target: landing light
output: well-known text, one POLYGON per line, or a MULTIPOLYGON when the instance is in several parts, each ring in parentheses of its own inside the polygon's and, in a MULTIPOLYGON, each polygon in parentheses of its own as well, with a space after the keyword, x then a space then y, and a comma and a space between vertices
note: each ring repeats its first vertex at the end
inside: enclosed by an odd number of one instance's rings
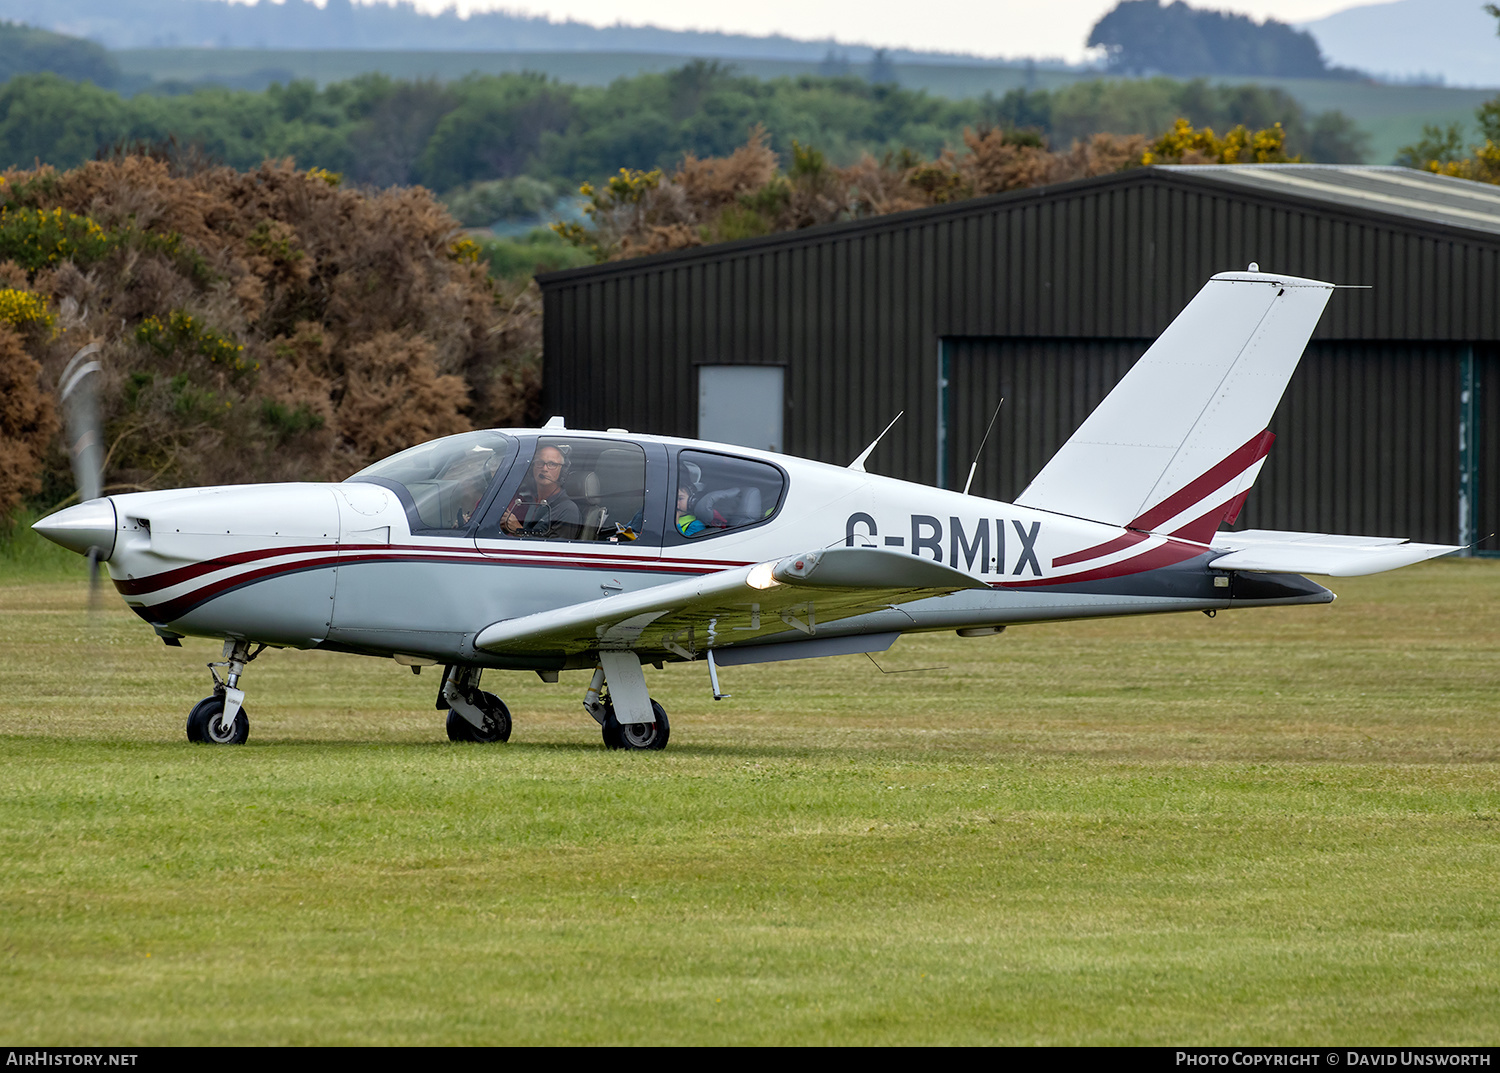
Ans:
POLYGON ((773 562, 763 562, 753 567, 748 574, 747 581, 749 586, 758 590, 765 590, 782 584, 772 574, 777 563, 773 562))

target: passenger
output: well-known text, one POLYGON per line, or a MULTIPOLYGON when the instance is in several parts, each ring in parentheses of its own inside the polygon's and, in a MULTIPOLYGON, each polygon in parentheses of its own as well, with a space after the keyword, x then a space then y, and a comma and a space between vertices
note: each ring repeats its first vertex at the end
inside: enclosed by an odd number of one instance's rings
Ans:
POLYGON ((562 486, 566 462, 563 452, 557 447, 547 446, 539 450, 532 464, 530 487, 523 485, 502 516, 500 524, 505 533, 516 536, 549 539, 578 539, 581 527, 581 514, 578 505, 572 501, 562 486))
POLYGON ((685 485, 678 488, 676 506, 676 525, 680 533, 685 536, 693 536, 707 529, 705 523, 690 513, 691 505, 691 489, 685 485))

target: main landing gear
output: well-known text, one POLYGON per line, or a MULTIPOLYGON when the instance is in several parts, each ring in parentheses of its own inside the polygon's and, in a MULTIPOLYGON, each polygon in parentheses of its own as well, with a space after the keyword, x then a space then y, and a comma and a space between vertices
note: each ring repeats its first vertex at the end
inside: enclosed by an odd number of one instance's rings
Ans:
POLYGON ((478 686, 482 671, 480 667, 450 666, 445 669, 436 704, 438 710, 448 709, 446 728, 450 741, 459 742, 490 743, 508 741, 512 727, 511 717, 507 707, 495 694, 480 690, 478 686))
POLYGON ((237 687, 247 664, 265 650, 265 644, 252 649, 248 642, 229 639, 224 644, 223 659, 207 664, 214 681, 213 694, 196 704, 188 716, 186 731, 189 741, 211 744, 232 745, 244 744, 248 740, 249 726, 247 714, 243 706, 244 692, 237 687), (225 678, 221 679, 219 673, 220 667, 228 669, 225 678))
POLYGON ((596 668, 584 701, 585 710, 601 725, 603 742, 608 749, 659 750, 666 748, 671 731, 665 709, 648 695, 640 662, 633 652, 600 652, 600 665, 596 668))

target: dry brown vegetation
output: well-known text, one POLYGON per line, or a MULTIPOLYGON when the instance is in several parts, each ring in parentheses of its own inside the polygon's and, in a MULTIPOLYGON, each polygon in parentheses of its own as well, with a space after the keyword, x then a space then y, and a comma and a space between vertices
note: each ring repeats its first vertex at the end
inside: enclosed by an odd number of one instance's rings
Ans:
POLYGON ((530 419, 539 377, 539 301, 533 291, 499 292, 449 214, 421 187, 373 192, 345 188, 336 175, 272 161, 244 174, 224 167, 196 168, 144 153, 89 164, 71 171, 9 171, 0 190, 0 317, 13 326, 0 334, 0 512, 46 480, 48 506, 72 487, 49 393, 69 357, 88 342, 99 342, 107 455, 105 489, 290 479, 336 479, 381 456, 436 435, 530 419))
POLYGON ((1053 152, 1038 135, 992 128, 965 132, 963 152, 945 151, 932 161, 909 153, 891 154, 880 160, 868 155, 847 169, 830 166, 819 151, 793 143, 792 161, 784 172, 763 128, 755 128, 746 144, 727 157, 704 160, 688 155, 675 173, 622 171, 599 189, 587 184, 582 190, 591 200, 591 225, 559 227, 562 234, 602 260, 615 260, 910 209, 1114 172, 1139 163, 1148 143, 1144 137, 1101 134, 1053 152))
POLYGON ((0 325, 0 518, 14 510, 23 496, 36 492, 41 486, 40 474, 45 453, 58 426, 52 400, 39 386, 41 367, 26 351, 24 341, 14 330, 0 325))

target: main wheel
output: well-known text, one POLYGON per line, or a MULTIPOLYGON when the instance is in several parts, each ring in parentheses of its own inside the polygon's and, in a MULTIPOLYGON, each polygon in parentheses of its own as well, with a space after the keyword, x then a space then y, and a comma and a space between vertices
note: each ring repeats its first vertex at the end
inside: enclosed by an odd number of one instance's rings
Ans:
POLYGON ((505 704, 494 694, 482 691, 476 695, 477 705, 483 714, 484 724, 482 728, 476 727, 462 715, 450 709, 448 713, 446 726, 449 741, 487 743, 508 741, 512 727, 511 716, 505 704))
POLYGON ((666 712, 660 704, 653 699, 651 703, 655 719, 650 723, 620 723, 615 716, 613 705, 608 705, 602 731, 604 744, 608 749, 660 750, 665 748, 669 739, 670 727, 666 712))
POLYGON ((248 737, 248 718, 244 707, 240 709, 227 732, 221 727, 221 718, 224 708, 224 699, 220 694, 203 699, 189 713, 186 730, 189 741, 201 743, 237 745, 246 743, 248 737))

